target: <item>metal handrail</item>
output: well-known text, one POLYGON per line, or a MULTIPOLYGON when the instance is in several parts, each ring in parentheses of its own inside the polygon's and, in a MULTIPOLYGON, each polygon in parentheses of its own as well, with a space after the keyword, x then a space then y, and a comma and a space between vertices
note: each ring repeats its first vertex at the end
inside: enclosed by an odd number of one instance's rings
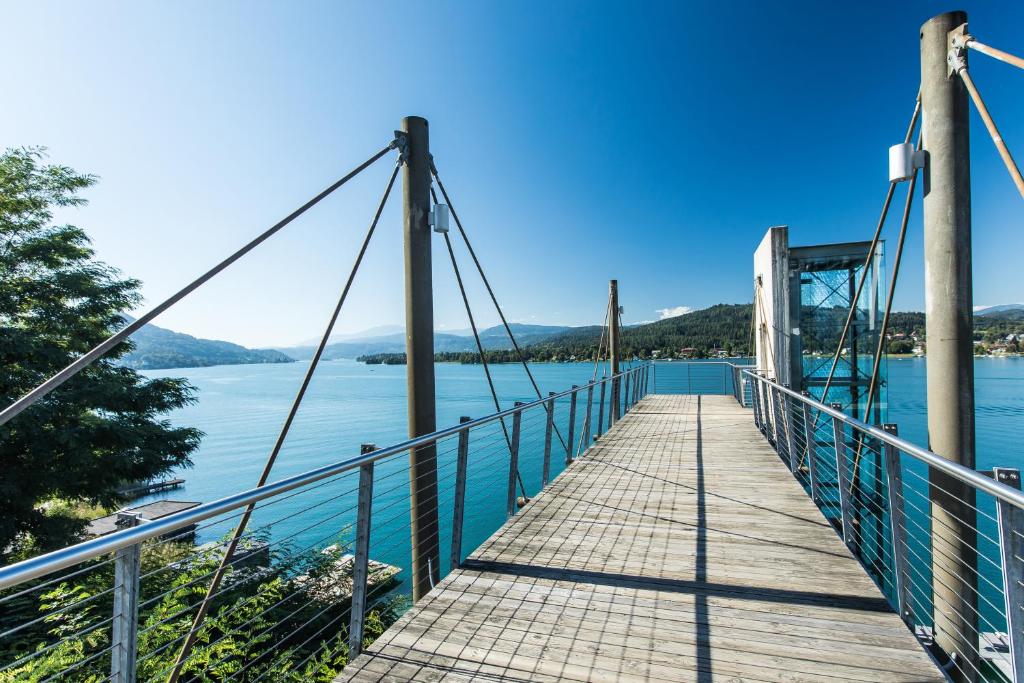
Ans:
POLYGON ((1024 508, 1024 494, 981 473, 941 457, 933 452, 896 436, 882 429, 852 417, 843 412, 788 388, 753 371, 745 370, 742 372, 755 380, 763 382, 783 393, 866 434, 903 452, 931 467, 987 493, 998 499, 1020 508, 1024 508))
POLYGON ((65 568, 168 533, 210 518, 287 492, 406 451, 435 443, 445 438, 482 426, 578 392, 640 371, 646 366, 641 364, 612 376, 593 380, 586 384, 527 403, 372 451, 226 497, 134 527, 121 530, 108 535, 89 540, 0 568, 0 590, 53 573, 65 568))

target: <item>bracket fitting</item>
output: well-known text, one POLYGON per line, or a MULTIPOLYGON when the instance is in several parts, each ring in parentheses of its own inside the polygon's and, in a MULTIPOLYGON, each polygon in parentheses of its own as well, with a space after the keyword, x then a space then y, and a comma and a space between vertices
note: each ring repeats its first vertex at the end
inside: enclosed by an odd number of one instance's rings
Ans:
POLYGON ((974 37, 967 33, 967 24, 965 23, 952 30, 947 35, 947 45, 948 49, 947 58, 947 78, 957 75, 963 70, 967 68, 967 43, 974 37))
POLYGON ((394 139, 390 144, 390 148, 399 150, 399 162, 404 164, 407 160, 408 152, 407 148, 408 140, 406 133, 402 131, 394 130, 394 139))

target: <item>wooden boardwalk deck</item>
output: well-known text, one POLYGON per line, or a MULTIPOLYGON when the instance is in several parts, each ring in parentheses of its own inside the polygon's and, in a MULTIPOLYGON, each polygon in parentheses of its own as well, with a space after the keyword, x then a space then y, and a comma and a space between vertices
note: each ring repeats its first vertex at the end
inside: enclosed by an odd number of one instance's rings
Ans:
POLYGON ((648 396, 596 444, 413 608, 344 671, 339 680, 438 681, 475 679, 509 681, 940 681, 944 678, 753 425, 749 413, 728 396, 648 396))

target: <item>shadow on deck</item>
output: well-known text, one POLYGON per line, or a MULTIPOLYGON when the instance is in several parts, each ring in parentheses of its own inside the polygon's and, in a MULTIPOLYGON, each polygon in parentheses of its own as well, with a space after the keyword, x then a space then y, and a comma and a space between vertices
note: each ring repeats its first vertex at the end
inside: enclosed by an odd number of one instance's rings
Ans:
POLYGON ((944 681, 941 674, 752 423, 748 412, 726 396, 651 395, 645 398, 610 431, 351 664, 338 680, 436 681, 440 680, 569 681, 619 680, 672 681, 750 680, 755 681, 944 681))

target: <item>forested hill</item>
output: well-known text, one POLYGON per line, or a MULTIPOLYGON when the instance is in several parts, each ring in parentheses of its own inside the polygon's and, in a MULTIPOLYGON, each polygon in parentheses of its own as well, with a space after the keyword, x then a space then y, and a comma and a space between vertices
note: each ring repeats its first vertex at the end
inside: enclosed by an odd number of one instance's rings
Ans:
POLYGON ((283 363, 294 362, 293 358, 274 350, 251 349, 225 341, 203 339, 148 324, 130 337, 135 348, 119 360, 122 365, 137 369, 161 369, 261 363, 283 363))
MULTIPOLYGON (((715 350, 722 350, 732 355, 746 355, 750 352, 751 304, 720 304, 684 315, 624 329, 622 351, 624 357, 649 357, 657 350, 662 357, 678 356, 683 349, 693 349, 696 355, 706 355, 715 350)), ((558 356, 592 357, 595 352, 601 336, 601 326, 579 327, 530 346, 533 357, 558 356)))

